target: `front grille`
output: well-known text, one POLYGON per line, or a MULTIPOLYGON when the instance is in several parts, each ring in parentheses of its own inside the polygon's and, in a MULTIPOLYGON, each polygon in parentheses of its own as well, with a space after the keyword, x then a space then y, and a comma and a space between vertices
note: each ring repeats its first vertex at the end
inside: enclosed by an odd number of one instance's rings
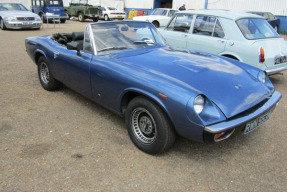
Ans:
POLYGON ((33 21, 34 19, 34 17, 17 17, 17 20, 22 21, 33 21))

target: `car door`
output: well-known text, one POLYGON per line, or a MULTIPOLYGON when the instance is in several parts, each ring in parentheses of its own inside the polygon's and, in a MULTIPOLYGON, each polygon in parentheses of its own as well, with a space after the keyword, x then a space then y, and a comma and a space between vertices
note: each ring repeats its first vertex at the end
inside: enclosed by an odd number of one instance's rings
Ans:
MULTIPOLYGON (((91 97, 90 78, 90 65, 93 55, 90 51, 85 50, 81 50, 79 55, 76 50, 69 50, 65 47, 60 45, 54 47, 53 60, 55 72, 60 81, 72 89, 88 97, 91 97)), ((88 35, 85 34, 85 41, 88 35)))
POLYGON ((188 32, 190 31, 190 27, 193 21, 193 15, 187 14, 177 14, 172 20, 166 28, 164 29, 163 34, 167 42, 171 47, 176 48, 182 49, 186 49, 186 44, 188 32))
POLYGON ((187 49, 191 49, 200 50, 212 53, 218 54, 224 51, 226 43, 225 33, 224 32, 221 24, 219 19, 215 17, 209 16, 197 16, 194 23, 191 33, 188 34, 187 39, 187 49))

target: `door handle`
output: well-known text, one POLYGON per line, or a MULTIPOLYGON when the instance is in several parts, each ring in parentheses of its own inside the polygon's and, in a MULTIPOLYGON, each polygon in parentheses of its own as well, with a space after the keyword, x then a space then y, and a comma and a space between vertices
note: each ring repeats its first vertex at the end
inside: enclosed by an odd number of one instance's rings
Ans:
POLYGON ((222 40, 216 40, 220 43, 224 43, 226 41, 222 40))
POLYGON ((55 51, 53 52, 54 54, 54 59, 55 59, 60 55, 59 51, 55 51))

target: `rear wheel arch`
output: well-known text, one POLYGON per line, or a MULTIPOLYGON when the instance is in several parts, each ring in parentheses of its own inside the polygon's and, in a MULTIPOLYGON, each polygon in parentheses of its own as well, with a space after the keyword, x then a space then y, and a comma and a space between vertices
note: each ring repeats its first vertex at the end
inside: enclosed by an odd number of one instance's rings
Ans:
POLYGON ((239 61, 241 61, 239 58, 233 55, 229 54, 222 54, 224 55, 220 55, 222 56, 233 59, 239 61))
POLYGON ((39 52, 36 52, 35 57, 35 62, 37 66, 38 64, 38 62, 41 56, 44 56, 46 59, 46 57, 43 53, 39 52))

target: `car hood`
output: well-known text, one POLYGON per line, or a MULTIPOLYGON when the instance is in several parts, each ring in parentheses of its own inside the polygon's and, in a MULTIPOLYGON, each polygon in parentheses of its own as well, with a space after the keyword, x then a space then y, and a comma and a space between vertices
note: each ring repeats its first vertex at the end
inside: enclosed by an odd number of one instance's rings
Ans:
POLYGON ((157 15, 151 15, 147 16, 139 16, 133 17, 133 20, 146 21, 153 20, 166 19, 170 19, 170 17, 157 15))
POLYGON ((271 95, 271 92, 249 73, 244 70, 240 67, 220 57, 198 53, 190 53, 174 51, 166 48, 156 48, 152 49, 149 49, 118 52, 113 54, 112 57, 116 59, 131 65, 134 65, 155 75, 165 79, 167 86, 176 86, 191 91, 195 91, 199 94, 204 94, 220 108, 227 118, 229 118, 251 108, 271 95))
POLYGON ((0 15, 3 16, 8 16, 23 17, 33 17, 37 16, 37 15, 29 11, 0 11, 0 15))

